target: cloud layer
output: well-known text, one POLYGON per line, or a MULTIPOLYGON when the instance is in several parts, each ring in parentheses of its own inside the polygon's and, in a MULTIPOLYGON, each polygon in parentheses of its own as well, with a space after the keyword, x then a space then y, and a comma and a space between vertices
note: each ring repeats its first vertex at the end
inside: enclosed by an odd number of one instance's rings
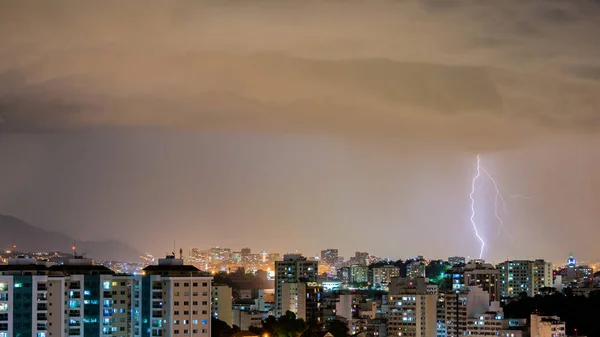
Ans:
POLYGON ((3 132, 76 129, 84 127, 139 126, 183 127, 214 131, 242 130, 256 132, 411 134, 425 140, 435 138, 473 144, 473 138, 495 145, 509 138, 518 142, 552 132, 594 132, 598 130, 600 101, 598 76, 600 48, 595 42, 600 8, 594 1, 476 2, 449 3, 433 1, 359 3, 301 2, 181 2, 173 5, 156 2, 101 3, 57 2, 42 5, 25 2, 2 2, 0 10, 0 61, 0 111, 3 132))
POLYGON ((598 211, 600 156, 600 60, 600 7, 597 1, 513 0, 491 1, 464 0, 364 1, 131 1, 0 1, 0 177, 11 177, 0 184, 0 210, 46 228, 67 232, 80 239, 116 238, 132 242, 142 250, 160 254, 176 239, 186 248, 221 245, 313 253, 331 244, 348 254, 363 248, 375 254, 404 258, 419 253, 442 258, 447 254, 471 254, 480 251, 469 221, 471 180, 477 150, 487 168, 510 192, 531 196, 529 200, 508 200, 506 224, 515 241, 499 235, 492 207, 495 195, 489 184, 478 189, 477 218, 490 245, 485 258, 533 257, 561 258, 571 250, 578 255, 597 256, 594 234, 598 211), (283 229, 293 241, 280 240, 283 229))

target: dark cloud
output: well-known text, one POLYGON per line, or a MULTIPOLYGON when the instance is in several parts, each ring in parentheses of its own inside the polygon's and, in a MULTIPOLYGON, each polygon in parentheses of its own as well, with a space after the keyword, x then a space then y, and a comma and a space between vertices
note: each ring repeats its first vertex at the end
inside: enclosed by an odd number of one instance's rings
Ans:
MULTIPOLYGON (((449 239, 467 255, 472 245, 468 223, 468 190, 475 152, 482 153, 486 163, 516 192, 534 196, 529 204, 512 203, 509 225, 518 240, 510 249, 525 255, 549 226, 557 233, 539 253, 557 254, 555 246, 593 246, 593 235, 577 238, 570 227, 588 231, 597 216, 595 178, 599 166, 594 159, 598 130, 600 46, 596 42, 600 24, 600 8, 591 1, 427 1, 327 2, 159 2, 1 1, 0 6, 0 175, 12 177, 0 187, 0 204, 10 213, 53 228, 78 231, 77 236, 120 236, 141 242, 140 248, 162 249, 165 225, 189 245, 220 244, 240 245, 262 229, 266 234, 251 244, 284 250, 297 247, 272 247, 281 228, 314 250, 330 242, 319 239, 348 233, 343 249, 352 250, 367 228, 379 234, 418 228, 403 247, 409 255, 429 241, 432 247, 447 247, 449 239), (426 238, 432 232, 440 232, 440 238, 426 238), (223 239, 223 229, 233 234, 223 239)), ((397 235, 389 235, 365 249, 389 249, 382 254, 397 255, 397 235)))

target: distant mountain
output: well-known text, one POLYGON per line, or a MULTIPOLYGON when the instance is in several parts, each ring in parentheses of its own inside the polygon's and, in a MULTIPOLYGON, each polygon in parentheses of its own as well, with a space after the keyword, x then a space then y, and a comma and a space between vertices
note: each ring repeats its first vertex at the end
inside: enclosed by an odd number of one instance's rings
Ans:
POLYGON ((15 217, 0 214, 0 250, 10 249, 15 239, 17 246, 17 251, 24 252, 44 252, 53 251, 70 252, 73 243, 76 242, 77 250, 78 253, 84 253, 89 257, 94 259, 111 260, 130 260, 137 261, 142 253, 127 245, 116 241, 83 241, 77 240, 63 233, 48 231, 33 226, 15 217))

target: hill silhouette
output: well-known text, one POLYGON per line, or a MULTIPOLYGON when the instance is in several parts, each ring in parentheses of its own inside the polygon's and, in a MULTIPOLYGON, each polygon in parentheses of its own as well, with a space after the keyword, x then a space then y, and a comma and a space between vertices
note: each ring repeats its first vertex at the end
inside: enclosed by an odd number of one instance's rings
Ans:
POLYGON ((50 231, 35 227, 18 218, 12 216, 0 214, 0 249, 2 250, 11 248, 14 239, 17 245, 17 251, 24 252, 45 252, 54 251, 69 252, 74 242, 76 242, 78 253, 84 253, 91 258, 103 260, 120 260, 137 261, 142 253, 127 245, 117 241, 85 241, 77 240, 63 233, 50 231))

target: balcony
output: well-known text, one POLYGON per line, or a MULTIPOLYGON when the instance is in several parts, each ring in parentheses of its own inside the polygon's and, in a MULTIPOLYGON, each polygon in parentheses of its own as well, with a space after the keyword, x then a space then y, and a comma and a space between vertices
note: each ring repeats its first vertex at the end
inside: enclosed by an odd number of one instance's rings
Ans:
POLYGON ((37 306, 37 311, 45 311, 49 310, 47 308, 47 304, 45 303, 38 303, 37 306))

